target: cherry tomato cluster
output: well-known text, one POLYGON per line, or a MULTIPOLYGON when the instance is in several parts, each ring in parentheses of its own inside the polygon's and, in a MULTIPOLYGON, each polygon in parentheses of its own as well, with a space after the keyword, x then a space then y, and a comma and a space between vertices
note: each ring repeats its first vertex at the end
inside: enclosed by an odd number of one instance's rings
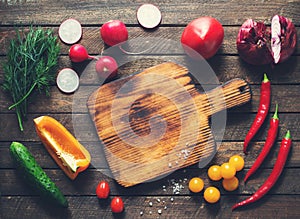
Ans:
MULTIPOLYGON (((109 196, 110 191, 110 187, 107 181, 100 181, 96 188, 96 194, 99 199, 107 199, 109 196)), ((120 213, 124 211, 124 205, 123 201, 121 197, 114 197, 111 201, 111 202, 110 206, 113 213, 120 213)))
MULTIPOLYGON (((233 191, 237 189, 239 184, 239 179, 235 176, 236 172, 242 170, 244 166, 244 159, 239 155, 234 155, 230 157, 229 161, 224 163, 220 166, 218 165, 214 165, 210 166, 208 170, 208 174, 209 178, 213 181, 218 181, 222 179, 222 184, 223 188, 227 191, 233 191)), ((209 203, 215 203, 219 201, 220 197, 220 193, 219 189, 214 186, 210 186, 205 189, 205 190, 203 195, 205 200, 209 203)), ((202 191, 204 187, 204 182, 201 178, 197 177, 193 177, 189 182, 189 188, 191 192, 198 193, 202 191)))
POLYGON ((233 191, 237 189, 239 184, 239 181, 236 176, 235 177, 237 171, 241 171, 243 169, 244 165, 244 158, 239 155, 234 155, 230 157, 229 161, 224 163, 220 166, 219 165, 215 165, 211 166, 208 170, 208 175, 211 180, 216 181, 223 179, 222 182, 223 188, 228 191, 233 191))
MULTIPOLYGON (((204 192, 204 198, 207 202, 212 203, 214 203, 218 201, 220 197, 220 193, 218 189, 215 187, 211 186, 207 188, 206 188, 204 192)), ((202 179, 198 177, 193 177, 189 182, 189 188, 191 192, 198 193, 202 191, 204 187, 204 182, 202 179)))

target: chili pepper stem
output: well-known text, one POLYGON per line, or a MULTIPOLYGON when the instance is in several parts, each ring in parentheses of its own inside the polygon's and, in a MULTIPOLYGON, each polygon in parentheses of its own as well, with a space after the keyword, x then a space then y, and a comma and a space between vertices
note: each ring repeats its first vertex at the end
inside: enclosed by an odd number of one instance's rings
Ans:
POLYGON ((276 106, 274 114, 272 118, 275 119, 279 119, 278 116, 278 104, 276 104, 276 106))
POLYGON ((266 73, 265 72, 263 81, 264 83, 269 82, 269 80, 266 73))
POLYGON ((285 136, 285 139, 291 139, 291 135, 289 130, 288 130, 285 136))

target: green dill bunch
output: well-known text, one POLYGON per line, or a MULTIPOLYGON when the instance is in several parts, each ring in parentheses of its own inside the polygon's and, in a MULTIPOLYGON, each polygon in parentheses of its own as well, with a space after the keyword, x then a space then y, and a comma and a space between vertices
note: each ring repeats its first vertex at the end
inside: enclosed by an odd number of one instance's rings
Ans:
POLYGON ((11 40, 7 56, 7 61, 4 65, 4 78, 3 89, 11 95, 13 103, 9 108, 9 110, 14 109, 17 115, 20 130, 23 131, 23 121, 26 117, 27 113, 28 101, 31 95, 34 90, 44 91, 49 96, 50 84, 55 81, 57 64, 60 51, 60 47, 57 41, 57 37, 53 35, 53 30, 30 26, 28 32, 16 30, 16 38, 11 40))

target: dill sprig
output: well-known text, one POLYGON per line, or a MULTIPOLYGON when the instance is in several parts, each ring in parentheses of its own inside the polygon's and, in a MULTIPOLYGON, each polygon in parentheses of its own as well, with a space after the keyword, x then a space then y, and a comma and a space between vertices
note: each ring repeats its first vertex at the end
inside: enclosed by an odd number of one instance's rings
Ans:
POLYGON ((27 112, 28 99, 35 89, 42 93, 43 89, 48 96, 50 89, 50 84, 55 81, 56 69, 58 62, 58 58, 60 50, 60 47, 57 41, 57 37, 53 35, 53 30, 30 26, 28 33, 16 29, 16 38, 11 40, 7 56, 7 61, 4 65, 4 81, 3 86, 4 90, 10 93, 14 103, 9 107, 9 111, 14 108, 17 115, 20 130, 23 131, 23 120, 26 118, 27 112))

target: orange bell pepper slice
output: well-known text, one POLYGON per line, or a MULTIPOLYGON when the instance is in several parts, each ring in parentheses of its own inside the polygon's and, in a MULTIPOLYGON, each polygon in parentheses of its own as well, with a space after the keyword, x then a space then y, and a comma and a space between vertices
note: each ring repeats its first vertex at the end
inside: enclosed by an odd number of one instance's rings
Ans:
POLYGON ((34 119, 35 128, 37 133, 44 145, 47 150, 51 156, 68 177, 73 180, 77 177, 78 173, 83 171, 87 169, 90 163, 91 159, 90 153, 86 150, 72 134, 59 122, 53 118, 49 116, 42 116, 34 119))

